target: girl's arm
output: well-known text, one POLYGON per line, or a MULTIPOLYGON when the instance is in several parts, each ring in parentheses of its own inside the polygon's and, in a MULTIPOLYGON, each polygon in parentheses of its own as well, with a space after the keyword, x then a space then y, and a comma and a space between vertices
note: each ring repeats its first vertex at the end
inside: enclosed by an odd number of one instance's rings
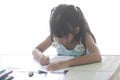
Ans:
POLYGON ((93 63, 101 61, 101 57, 100 52, 96 45, 96 44, 93 39, 89 34, 87 34, 86 39, 85 43, 86 41, 86 46, 89 51, 89 54, 83 56, 77 57, 67 61, 67 62, 69 66, 74 66, 86 64, 93 63))
POLYGON ((41 63, 39 64, 45 65, 50 63, 49 58, 49 57, 42 54, 49 46, 50 48, 51 42, 50 36, 49 35, 44 41, 35 48, 32 52, 33 57, 39 62, 41 63))
POLYGON ((51 39, 49 35, 43 42, 36 47, 38 49, 42 52, 44 52, 49 46, 50 48, 51 43, 51 39))
POLYGON ((48 65, 47 70, 49 71, 53 70, 52 71, 64 68, 71 66, 76 66, 86 64, 93 63, 101 61, 101 56, 99 51, 96 45, 96 44, 90 35, 87 35, 86 40, 86 46, 90 53, 86 55, 78 57, 65 61, 60 61, 52 63, 48 65))

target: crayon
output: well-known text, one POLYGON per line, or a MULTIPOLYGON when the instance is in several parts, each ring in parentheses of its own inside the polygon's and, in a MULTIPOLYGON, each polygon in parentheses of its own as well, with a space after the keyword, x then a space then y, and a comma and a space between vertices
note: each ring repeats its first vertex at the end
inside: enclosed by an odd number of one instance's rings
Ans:
POLYGON ((7 71, 1 74, 0 75, 0 80, 5 79, 8 75, 12 73, 14 71, 7 71))

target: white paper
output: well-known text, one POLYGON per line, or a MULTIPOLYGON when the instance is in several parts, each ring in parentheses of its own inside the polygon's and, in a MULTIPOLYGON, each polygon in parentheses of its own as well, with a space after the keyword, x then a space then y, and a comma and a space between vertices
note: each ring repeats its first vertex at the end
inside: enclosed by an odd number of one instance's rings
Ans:
MULTIPOLYGON (((71 56, 53 56, 55 57, 51 57, 50 62, 50 63, 59 61, 63 61, 68 60, 74 58, 71 56)), ((55 72, 62 72, 66 70, 69 70, 71 68, 64 68, 66 69, 62 69, 54 71, 55 72)), ((41 66, 40 70, 41 70, 49 72, 46 70, 47 65, 45 66, 41 66)))
MULTIPOLYGON (((24 72, 22 71, 27 72, 29 71, 38 72, 38 70, 40 70, 48 72, 46 69, 47 65, 46 66, 40 65, 40 63, 34 59, 34 58, 30 56, 25 56, 27 57, 22 57, 20 61, 20 58, 18 58, 19 60, 18 61, 16 60, 14 65, 14 63, 10 65, 10 64, 7 63, 8 68, 11 68, 12 70, 12 68, 17 71, 24 72)), ((50 62, 61 61, 68 60, 74 58, 71 56, 50 56, 50 62)), ((68 70, 71 68, 64 68, 66 69, 62 69, 54 71, 55 72, 63 72, 64 70, 68 70)))

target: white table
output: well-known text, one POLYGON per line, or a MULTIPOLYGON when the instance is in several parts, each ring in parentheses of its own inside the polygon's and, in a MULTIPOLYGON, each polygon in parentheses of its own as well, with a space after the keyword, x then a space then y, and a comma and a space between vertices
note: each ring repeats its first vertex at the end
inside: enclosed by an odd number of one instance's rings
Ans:
POLYGON ((78 66, 70 68, 69 72, 65 75, 57 74, 49 74, 46 79, 45 79, 45 75, 41 75, 37 73, 38 68, 40 65, 39 63, 35 62, 32 56, 33 55, 0 55, 0 66, 4 66, 8 67, 8 68, 13 70, 14 80, 41 80, 39 79, 43 80, 106 80, 110 77, 112 72, 117 68, 118 64, 120 64, 120 56, 102 56, 102 62, 90 64, 86 65, 78 66), (30 71, 34 71, 34 76, 32 77, 28 77, 28 72, 30 71))
POLYGON ((116 69, 120 63, 120 56, 102 56, 102 62, 98 63, 90 64, 81 66, 73 67, 66 75, 63 80, 108 80, 111 75, 116 69))

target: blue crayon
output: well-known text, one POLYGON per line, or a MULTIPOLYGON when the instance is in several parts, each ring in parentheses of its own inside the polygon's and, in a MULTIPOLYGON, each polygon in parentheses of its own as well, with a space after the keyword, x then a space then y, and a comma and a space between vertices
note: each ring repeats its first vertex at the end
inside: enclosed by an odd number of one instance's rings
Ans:
POLYGON ((0 73, 1 75, 4 71, 5 72, 6 69, 2 69, 1 71, 0 69, 0 73))
POLYGON ((0 80, 5 79, 7 77, 9 77, 7 76, 13 72, 14 71, 7 71, 1 74, 0 75, 0 80))

